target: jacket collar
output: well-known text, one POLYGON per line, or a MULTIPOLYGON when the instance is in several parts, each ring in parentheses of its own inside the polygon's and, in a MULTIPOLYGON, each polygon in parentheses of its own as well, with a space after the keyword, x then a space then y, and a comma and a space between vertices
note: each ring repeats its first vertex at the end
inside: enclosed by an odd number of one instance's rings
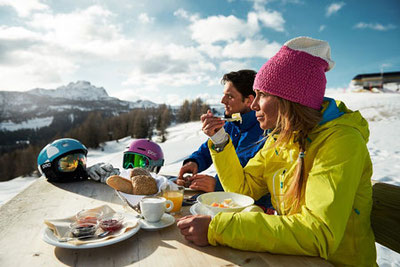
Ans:
POLYGON ((343 115, 345 113, 341 111, 338 108, 335 100, 331 98, 325 97, 324 96, 324 101, 322 111, 323 113, 323 117, 319 125, 322 125, 339 117, 343 115))

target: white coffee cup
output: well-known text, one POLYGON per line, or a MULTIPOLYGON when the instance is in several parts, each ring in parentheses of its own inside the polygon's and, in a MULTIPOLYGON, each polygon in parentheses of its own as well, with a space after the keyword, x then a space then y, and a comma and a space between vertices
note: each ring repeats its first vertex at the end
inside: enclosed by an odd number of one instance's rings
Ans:
POLYGON ((164 213, 172 210, 173 208, 173 202, 164 198, 165 197, 150 197, 148 198, 144 198, 140 201, 140 205, 141 213, 146 221, 151 222, 156 222, 160 221, 164 213), (169 205, 168 209, 167 205, 169 205))

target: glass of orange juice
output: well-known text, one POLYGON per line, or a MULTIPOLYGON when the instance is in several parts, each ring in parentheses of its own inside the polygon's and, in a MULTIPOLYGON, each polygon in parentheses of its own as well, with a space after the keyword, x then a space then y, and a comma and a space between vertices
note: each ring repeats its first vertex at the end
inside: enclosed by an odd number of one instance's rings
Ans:
POLYGON ((182 186, 178 186, 178 189, 174 189, 168 188, 167 189, 163 191, 163 195, 162 196, 167 199, 172 201, 174 205, 173 209, 169 212, 172 214, 175 214, 179 212, 181 209, 184 196, 184 187, 182 186))

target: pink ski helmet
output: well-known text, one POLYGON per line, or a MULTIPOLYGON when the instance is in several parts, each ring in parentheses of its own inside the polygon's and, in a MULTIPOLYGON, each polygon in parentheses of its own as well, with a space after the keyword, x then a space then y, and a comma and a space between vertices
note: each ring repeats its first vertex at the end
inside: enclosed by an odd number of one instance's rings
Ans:
POLYGON ((124 151, 123 166, 125 169, 139 167, 143 168, 148 169, 157 173, 159 172, 164 163, 164 157, 163 152, 160 146, 156 143, 150 140, 146 139, 138 139, 131 142, 131 143, 125 152, 124 151))

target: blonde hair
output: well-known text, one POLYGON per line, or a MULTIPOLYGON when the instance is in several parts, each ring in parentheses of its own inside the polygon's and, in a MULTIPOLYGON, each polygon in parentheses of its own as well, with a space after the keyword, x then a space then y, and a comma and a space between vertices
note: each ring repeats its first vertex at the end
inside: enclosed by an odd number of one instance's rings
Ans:
POLYGON ((299 156, 298 161, 292 182, 288 190, 284 196, 285 202, 291 207, 291 211, 297 211, 299 208, 302 195, 306 182, 306 177, 304 173, 304 156, 306 149, 307 137, 309 133, 322 119, 322 114, 320 111, 277 97, 278 101, 278 113, 276 125, 270 135, 279 134, 274 146, 275 147, 288 142, 292 137, 295 143, 298 143, 299 147, 299 156))

